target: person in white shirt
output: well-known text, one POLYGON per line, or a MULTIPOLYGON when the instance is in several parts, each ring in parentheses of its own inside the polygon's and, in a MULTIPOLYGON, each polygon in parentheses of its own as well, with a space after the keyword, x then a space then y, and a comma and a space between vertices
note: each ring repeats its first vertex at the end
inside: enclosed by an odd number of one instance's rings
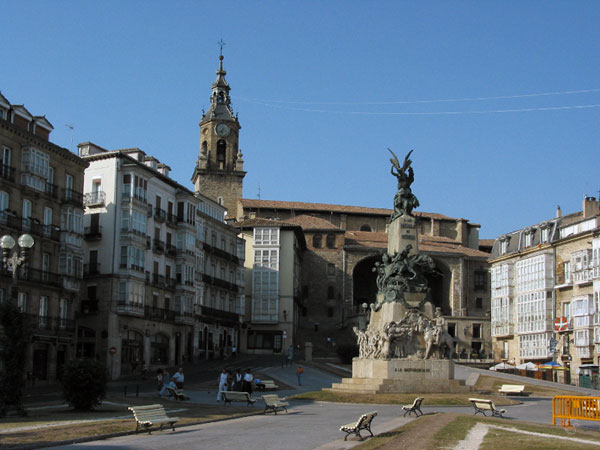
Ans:
POLYGON ((173 379, 174 378, 178 388, 183 388, 184 383, 184 379, 183 368, 180 367, 177 372, 173 375, 173 379))
POLYGON ((252 374, 250 372, 250 368, 246 369, 246 373, 244 374, 242 390, 249 393, 250 394, 252 394, 252 382, 254 378, 252 374))
POLYGON ((218 379, 219 386, 217 396, 217 401, 221 401, 222 399, 222 393, 223 391, 227 391, 227 373, 226 369, 223 369, 218 379))

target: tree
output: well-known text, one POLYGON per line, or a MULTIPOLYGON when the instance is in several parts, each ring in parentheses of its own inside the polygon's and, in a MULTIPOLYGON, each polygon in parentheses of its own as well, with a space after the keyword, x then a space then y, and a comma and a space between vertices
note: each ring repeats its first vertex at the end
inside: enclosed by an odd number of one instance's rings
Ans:
POLYGON ((29 337, 29 329, 26 325, 25 315, 12 302, 8 301, 0 305, 0 334, 4 334, 0 348, 0 360, 3 364, 0 371, 0 377, 3 381, 0 385, 0 416, 4 416, 8 409, 16 410, 18 414, 27 415, 22 404, 24 388, 25 351, 27 341, 29 337))
POLYGON ((66 401, 74 408, 80 410, 90 410, 99 405, 100 405, 106 394, 108 375, 106 367, 99 362, 93 359, 75 359, 68 363, 66 367, 62 378, 63 394, 66 401))

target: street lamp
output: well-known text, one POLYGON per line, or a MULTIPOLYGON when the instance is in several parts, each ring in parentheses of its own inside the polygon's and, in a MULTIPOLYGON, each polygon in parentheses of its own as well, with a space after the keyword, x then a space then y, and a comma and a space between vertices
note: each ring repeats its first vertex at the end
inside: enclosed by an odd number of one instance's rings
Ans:
POLYGON ((11 252, 15 246, 15 241, 11 236, 7 234, 0 239, 0 246, 2 249, 4 269, 12 271, 13 286, 16 285, 18 278, 18 272, 19 266, 25 265, 27 263, 29 256, 29 252, 35 242, 32 236, 28 234, 24 234, 19 237, 17 242, 20 249, 20 251, 11 252))

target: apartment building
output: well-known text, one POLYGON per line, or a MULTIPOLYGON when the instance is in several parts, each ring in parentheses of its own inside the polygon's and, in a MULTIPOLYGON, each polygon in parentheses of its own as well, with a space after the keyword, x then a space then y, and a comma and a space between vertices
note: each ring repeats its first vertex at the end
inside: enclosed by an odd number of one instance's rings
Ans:
POLYGON ((80 335, 77 351, 80 356, 94 356, 106 361, 113 378, 147 368, 164 366, 221 355, 239 341, 240 315, 244 306, 242 268, 244 259, 243 246, 234 229, 224 223, 225 207, 184 187, 169 177, 169 167, 136 148, 110 151, 88 142, 79 145, 79 155, 89 163, 85 176, 85 270, 86 296, 80 322, 80 335))
MULTIPOLYGON (((563 216, 559 207, 555 217, 497 238, 494 244, 491 259, 491 330, 495 359, 511 361, 517 364, 530 361, 543 362, 557 357, 575 372, 581 364, 590 364, 594 359, 594 320, 596 312, 600 311, 594 301, 594 254, 594 247, 598 230, 598 217, 600 213, 600 202, 591 197, 584 197, 582 211, 563 216)), ((600 322, 599 320, 598 340, 600 344, 600 322)))
POLYGON ((43 116, 35 116, 23 105, 13 105, 0 93, 0 236, 10 235, 16 243, 21 235, 28 234, 33 237, 33 246, 29 252, 27 266, 21 266, 16 286, 12 284, 12 274, 7 267, 2 267, 0 278, 0 302, 13 299, 27 316, 29 340, 25 352, 26 356, 25 369, 29 378, 41 381, 51 381, 59 378, 66 362, 73 357, 77 338, 75 320, 80 307, 80 293, 83 265, 83 177, 87 163, 68 150, 48 141, 54 126, 43 116))
POLYGON ((246 290, 246 320, 241 347, 242 352, 258 354, 267 354, 278 353, 290 346, 299 344, 296 334, 301 303, 301 275, 302 255, 307 246, 300 226, 282 221, 277 221, 266 219, 249 219, 233 225, 238 229, 246 244, 246 254, 253 256, 245 262, 246 290))

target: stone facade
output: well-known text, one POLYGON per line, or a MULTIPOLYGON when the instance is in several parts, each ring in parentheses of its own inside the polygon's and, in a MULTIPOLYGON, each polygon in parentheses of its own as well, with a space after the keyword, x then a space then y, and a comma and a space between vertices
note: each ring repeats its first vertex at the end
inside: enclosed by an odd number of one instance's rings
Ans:
MULTIPOLYGON (((382 251, 387 248, 389 220, 392 210, 383 209, 295 202, 241 199, 239 209, 245 217, 258 217, 283 220, 300 224, 306 237, 307 249, 303 262, 303 286, 300 325, 302 341, 310 340, 324 342, 328 335, 342 339, 350 334, 338 332, 340 328, 359 322, 364 313, 361 305, 373 303, 376 294, 375 275, 372 270, 382 251)), ((456 340, 456 353, 478 351, 489 353, 491 349, 489 317, 490 307, 488 263, 489 254, 478 249, 478 224, 437 214, 416 212, 419 237, 419 247, 435 261, 438 271, 444 275, 434 280, 433 294, 436 306, 442 306, 449 328, 456 340)))
POLYGON ((22 272, 14 291, 10 274, 5 270, 0 271, 0 301, 15 301, 26 315, 31 336, 26 349, 25 370, 29 378, 44 382, 59 379, 66 362, 73 358, 78 344, 75 320, 80 309, 80 297, 83 266, 83 180, 86 163, 67 149, 51 143, 49 137, 53 127, 44 116, 33 116, 23 105, 12 105, 0 93, 0 236, 10 234, 15 241, 24 233, 30 234, 35 242, 29 253, 28 271, 22 272))

